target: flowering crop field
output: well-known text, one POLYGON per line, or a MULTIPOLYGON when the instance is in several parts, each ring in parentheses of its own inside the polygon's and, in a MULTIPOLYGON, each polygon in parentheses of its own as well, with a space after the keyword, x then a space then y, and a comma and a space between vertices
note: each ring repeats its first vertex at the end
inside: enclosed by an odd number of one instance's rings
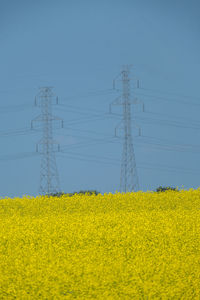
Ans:
POLYGON ((186 191, 148 192, 126 193, 128 194, 81 195, 54 197, 27 197, 11 199, 0 199, 0 299, 117 299, 200 299, 200 189, 186 191))

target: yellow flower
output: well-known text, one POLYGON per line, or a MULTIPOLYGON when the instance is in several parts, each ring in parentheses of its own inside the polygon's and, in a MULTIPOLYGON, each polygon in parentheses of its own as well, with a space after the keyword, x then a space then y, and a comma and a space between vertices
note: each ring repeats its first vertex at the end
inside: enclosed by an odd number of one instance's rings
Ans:
POLYGON ((84 195, 77 194, 71 197, 64 195, 60 197, 28 197, 11 199, 7 198, 0 201, 0 299, 94 299, 200 299, 200 189, 179 192, 169 191, 162 193, 144 192, 122 194, 84 195))

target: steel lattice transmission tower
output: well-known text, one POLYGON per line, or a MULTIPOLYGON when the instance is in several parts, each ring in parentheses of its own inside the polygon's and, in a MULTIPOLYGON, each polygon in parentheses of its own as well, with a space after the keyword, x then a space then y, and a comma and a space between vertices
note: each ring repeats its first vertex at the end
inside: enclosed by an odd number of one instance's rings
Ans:
POLYGON ((38 152, 41 154, 41 165, 40 178, 39 193, 42 195, 47 195, 56 194, 62 191, 60 189, 59 177, 56 162, 55 152, 59 150, 59 145, 53 138, 53 121, 58 121, 62 122, 62 128, 63 126, 63 122, 61 118, 52 115, 52 104, 58 104, 58 98, 55 97, 52 91, 52 87, 41 87, 39 93, 35 99, 35 105, 41 107, 41 115, 32 120, 31 124, 31 128, 33 128, 33 123, 37 121, 41 123, 43 131, 42 135, 42 139, 37 143, 36 150, 38 152))
MULTIPOLYGON (((131 98, 130 77, 130 65, 124 66, 120 74, 119 73, 122 83, 122 95, 115 100, 111 105, 123 105, 123 119, 120 123, 120 128, 118 125, 115 130, 115 136, 118 128, 123 129, 123 148, 121 164, 120 187, 120 192, 130 192, 139 190, 139 183, 137 171, 134 151, 133 144, 132 132, 131 117, 131 104, 137 103, 140 101, 131 98)), ((115 79, 114 84, 115 86, 115 79)), ((140 136, 140 129, 139 134, 140 136)))

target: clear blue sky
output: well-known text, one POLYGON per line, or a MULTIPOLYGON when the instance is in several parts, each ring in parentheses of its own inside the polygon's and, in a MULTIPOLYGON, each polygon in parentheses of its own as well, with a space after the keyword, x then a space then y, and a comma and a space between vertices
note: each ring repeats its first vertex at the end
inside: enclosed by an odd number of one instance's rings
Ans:
MULTIPOLYGON (((133 127, 135 153, 141 191, 153 190, 160 185, 166 185, 190 188, 199 186, 200 168, 200 94, 199 90, 200 58, 200 2, 193 0, 168 0, 164 1, 122 0, 97 1, 39 0, 0 0, 0 144, 0 196, 9 196, 36 195, 38 191, 40 170, 40 156, 32 156, 37 142, 41 137, 41 132, 33 133, 29 132, 31 120, 40 114, 40 109, 33 106, 35 96, 40 86, 53 86, 55 94, 59 97, 60 104, 67 105, 54 107, 54 114, 63 118, 66 129, 55 129, 54 135, 64 149, 70 153, 56 155, 62 190, 66 192, 78 191, 82 189, 95 189, 101 192, 114 192, 119 189, 120 171, 120 163, 122 151, 122 139, 112 139, 115 128, 121 118, 108 116, 109 105, 120 93, 111 90, 113 78, 119 73, 123 64, 133 64, 132 75, 140 79, 142 89, 133 89, 133 97, 137 97, 145 103, 145 113, 141 112, 141 106, 133 106, 132 111, 135 121, 141 128, 142 136, 137 138, 137 130, 133 127), (108 143, 107 138, 112 142, 108 143)), ((115 112, 120 114, 120 107, 116 107, 115 112)))

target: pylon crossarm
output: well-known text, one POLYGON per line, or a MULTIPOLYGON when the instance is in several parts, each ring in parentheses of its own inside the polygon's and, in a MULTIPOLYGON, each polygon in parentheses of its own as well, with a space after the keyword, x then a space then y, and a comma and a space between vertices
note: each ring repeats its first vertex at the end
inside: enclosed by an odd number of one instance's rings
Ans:
POLYGON ((141 128, 137 123, 133 123, 133 125, 132 126, 138 129, 138 136, 141 136, 141 128))
POLYGON ((117 134, 119 129, 123 130, 123 122, 121 121, 116 125, 115 130, 115 137, 119 138, 121 137, 117 134))
POLYGON ((142 104, 142 112, 146 111, 145 110, 145 107, 144 102, 140 99, 136 98, 132 100, 134 101, 132 103, 137 105, 138 104, 142 104))
POLYGON ((123 105, 123 102, 121 94, 120 96, 116 98, 113 102, 110 103, 109 108, 109 113, 112 114, 113 114, 112 110, 112 106, 115 105, 123 105))
POLYGON ((117 90, 116 87, 116 82, 119 77, 120 77, 122 72, 121 72, 114 78, 113 83, 113 89, 116 90, 117 90))

